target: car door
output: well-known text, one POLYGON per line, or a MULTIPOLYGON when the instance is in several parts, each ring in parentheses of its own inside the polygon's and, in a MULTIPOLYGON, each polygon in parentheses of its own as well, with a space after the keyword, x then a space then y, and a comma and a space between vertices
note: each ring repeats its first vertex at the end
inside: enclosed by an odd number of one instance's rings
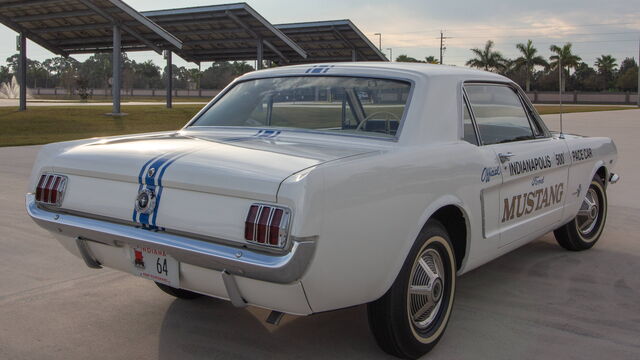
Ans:
POLYGON ((516 87, 509 84, 487 83, 467 83, 465 89, 483 146, 490 148, 495 152, 501 167, 502 181, 499 192, 499 200, 494 219, 498 224, 500 235, 499 245, 503 246, 526 239, 530 235, 543 229, 550 230, 561 221, 568 175, 568 151, 564 141, 551 137, 548 131, 528 102, 524 100, 516 87))

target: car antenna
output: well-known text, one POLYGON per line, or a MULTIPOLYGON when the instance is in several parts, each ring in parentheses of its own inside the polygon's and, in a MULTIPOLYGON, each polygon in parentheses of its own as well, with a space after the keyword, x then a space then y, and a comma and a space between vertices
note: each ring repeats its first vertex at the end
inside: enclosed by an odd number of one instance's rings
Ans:
POLYGON ((562 82, 562 63, 560 53, 558 56, 559 84, 559 103, 560 107, 559 111, 560 121, 560 133, 559 137, 560 139, 564 139, 563 126, 563 106, 562 97, 563 93, 562 82))

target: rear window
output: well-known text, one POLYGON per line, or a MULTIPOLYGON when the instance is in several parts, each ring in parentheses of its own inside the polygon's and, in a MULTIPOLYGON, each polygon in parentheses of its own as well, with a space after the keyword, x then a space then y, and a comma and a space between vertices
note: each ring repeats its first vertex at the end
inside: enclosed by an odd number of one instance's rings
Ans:
POLYGON ((411 87, 410 83, 396 80, 351 77, 300 76, 250 80, 238 83, 223 96, 195 121, 191 126, 218 126, 303 129, 348 134, 387 137, 395 137, 402 123, 408 100, 411 87))

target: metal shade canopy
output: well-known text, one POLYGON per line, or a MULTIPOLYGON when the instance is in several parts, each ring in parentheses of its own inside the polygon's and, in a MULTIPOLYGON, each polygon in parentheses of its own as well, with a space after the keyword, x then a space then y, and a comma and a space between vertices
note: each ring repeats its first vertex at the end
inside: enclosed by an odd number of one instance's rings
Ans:
POLYGON ((361 61, 388 61, 385 55, 349 20, 337 20, 333 21, 327 21, 281 24, 274 26, 302 47, 310 55, 304 62, 361 61))
POLYGON ((0 22, 17 32, 23 34, 28 38, 54 53, 64 56, 81 53, 107 52, 113 50, 113 26, 117 25, 122 30, 121 51, 152 50, 161 53, 163 49, 181 49, 181 41, 120 0, 0 0, 0 22))
POLYGON ((19 48, 20 110, 26 110, 26 69, 27 65, 26 46, 26 37, 52 52, 66 57, 71 54, 102 52, 111 51, 113 71, 112 82, 113 109, 112 114, 121 116, 121 51, 152 50, 161 53, 163 49, 178 50, 182 47, 181 41, 144 16, 139 13, 120 0, 0 0, 0 22, 12 29, 20 34, 19 48))
POLYGON ((294 42, 271 24, 246 3, 185 8, 143 12, 142 14, 151 19, 176 36, 183 42, 183 48, 176 53, 185 59, 197 62, 212 61, 258 60, 261 67, 261 60, 271 60, 283 65, 302 62, 307 58, 306 52, 294 42))

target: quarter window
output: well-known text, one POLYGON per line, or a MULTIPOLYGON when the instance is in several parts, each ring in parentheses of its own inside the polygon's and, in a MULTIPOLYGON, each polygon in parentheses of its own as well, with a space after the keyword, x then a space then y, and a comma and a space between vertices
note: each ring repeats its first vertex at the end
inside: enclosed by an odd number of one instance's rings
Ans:
POLYGON ((465 99, 463 107, 463 128, 464 134, 463 140, 475 145, 478 145, 477 140, 476 132, 469 112, 466 100, 465 99))
POLYGON ((518 96, 514 90, 507 86, 487 84, 471 84, 465 86, 466 93, 475 117, 475 119, 482 142, 486 145, 533 139, 536 138, 532 130, 529 119, 518 96))

